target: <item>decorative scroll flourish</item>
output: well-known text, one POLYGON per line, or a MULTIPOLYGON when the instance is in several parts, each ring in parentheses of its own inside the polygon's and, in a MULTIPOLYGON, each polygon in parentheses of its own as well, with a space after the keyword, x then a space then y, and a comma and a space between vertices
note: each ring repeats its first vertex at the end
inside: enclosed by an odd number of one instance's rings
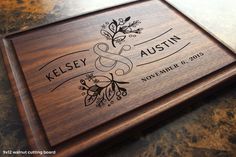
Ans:
POLYGON ((131 18, 130 15, 129 17, 122 19, 124 18, 119 18, 118 20, 114 20, 114 18, 112 22, 106 22, 101 26, 102 28, 100 31, 101 35, 103 35, 107 40, 111 40, 113 47, 116 47, 116 43, 118 43, 120 44, 126 40, 127 34, 130 34, 129 37, 136 37, 136 34, 141 34, 141 30, 142 32, 143 28, 136 28, 141 22, 138 20, 132 21, 134 22, 129 22, 131 18))
POLYGON ((80 80, 81 86, 79 86, 79 89, 85 91, 81 94, 85 96, 84 102, 85 106, 89 106, 95 103, 97 107, 101 107, 107 105, 107 106, 111 106, 114 102, 115 98, 117 99, 115 100, 121 100, 123 96, 124 97, 127 96, 127 90, 120 85, 127 84, 130 82, 125 82, 115 81, 112 73, 110 73, 111 77, 111 78, 102 75, 96 76, 93 75, 93 73, 89 73, 91 74, 87 74, 85 79, 82 79, 80 80))
POLYGON ((122 66, 115 71, 115 74, 118 76, 124 75, 129 73, 132 69, 133 68, 133 64, 130 59, 120 54, 124 51, 128 51, 131 50, 131 46, 129 45, 124 45, 117 54, 109 52, 109 48, 108 44, 104 43, 97 43, 93 48, 94 53, 96 53, 99 57, 96 59, 95 64, 96 69, 97 69, 103 72, 107 72, 110 71, 115 68, 118 62, 122 63, 125 66, 122 66))

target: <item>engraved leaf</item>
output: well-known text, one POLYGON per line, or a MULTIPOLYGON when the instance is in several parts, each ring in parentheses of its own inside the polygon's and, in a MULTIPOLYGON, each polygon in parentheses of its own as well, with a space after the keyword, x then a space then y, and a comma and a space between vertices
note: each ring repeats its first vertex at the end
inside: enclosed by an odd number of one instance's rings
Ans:
POLYGON ((125 88, 121 88, 120 86, 119 90, 121 91, 122 96, 127 96, 127 90, 125 88))
POLYGON ((87 95, 84 100, 85 106, 89 106, 96 100, 97 96, 98 95, 90 96, 92 95, 87 95))
POLYGON ((107 38, 110 39, 112 38, 112 36, 109 32, 105 30, 101 30, 100 33, 107 38))
POLYGON ((113 23, 117 26, 118 25, 116 21, 116 20, 113 19, 113 23))
POLYGON ((123 26, 119 28, 119 31, 125 34, 125 32, 128 28, 128 26, 123 26))
POLYGON ((124 30, 128 29, 128 26, 123 26, 122 29, 124 30))
POLYGON ((99 87, 99 86, 95 84, 96 85, 91 86, 88 91, 89 95, 100 95, 102 90, 103 90, 103 87, 99 87))
POLYGON ((124 82, 116 81, 116 83, 121 84, 129 84, 129 82, 124 82))
POLYGON ((124 36, 119 36, 113 39, 116 41, 122 41, 126 38, 125 34, 124 36))
POLYGON ((133 22, 129 24, 129 27, 135 27, 141 23, 139 20, 135 20, 137 21, 133 21, 133 22))
POLYGON ((116 32, 117 27, 117 23, 114 19, 113 22, 109 25, 109 29, 114 33, 116 32))
POLYGON ((119 89, 124 92, 128 91, 124 88, 121 88, 121 86, 119 89))
POLYGON ((106 88, 105 92, 107 100, 109 101, 114 97, 115 93, 115 84, 113 83, 111 84, 106 88))
POLYGON ((125 22, 129 21, 131 17, 130 16, 126 18, 125 21, 125 22))
POLYGON ((112 83, 112 90, 115 91, 115 83, 112 83))

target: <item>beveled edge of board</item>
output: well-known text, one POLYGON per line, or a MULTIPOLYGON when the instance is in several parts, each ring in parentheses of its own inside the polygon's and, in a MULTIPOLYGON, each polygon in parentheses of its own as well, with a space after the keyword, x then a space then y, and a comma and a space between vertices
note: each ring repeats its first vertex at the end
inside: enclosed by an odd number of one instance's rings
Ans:
POLYGON ((19 67, 20 67, 19 63, 10 42, 8 41, 4 38, 0 38, 1 39, 0 44, 0 49, 2 53, 3 57, 4 65, 7 71, 8 79, 9 77, 11 87, 16 100, 17 107, 20 114, 21 119, 23 123, 27 138, 28 142, 29 143, 31 148, 37 150, 44 150, 49 148, 49 144, 47 142, 46 136, 44 136, 44 132, 42 127, 38 127, 37 125, 41 125, 40 122, 39 118, 32 100, 28 89, 26 83, 23 73, 19 67))
MULTIPOLYGON (((59 145, 54 147, 50 147, 46 138, 45 133, 42 126, 35 108, 30 94, 28 89, 26 85, 25 79, 22 74, 23 74, 18 62, 17 57, 14 51, 10 41, 6 38, 11 35, 15 35, 19 33, 23 33, 26 31, 21 31, 16 33, 12 33, 9 35, 2 36, 0 45, 3 56, 4 61, 8 74, 13 91, 16 98, 18 109, 20 113, 21 118, 23 122, 29 144, 33 150, 49 150, 56 149, 57 151, 56 156, 68 156, 73 155, 99 143, 117 135, 137 125, 142 123, 147 120, 183 102, 192 97, 197 95, 202 92, 212 88, 221 83, 231 78, 234 78, 236 74, 236 67, 235 62, 203 78, 192 83, 165 96, 158 99, 159 102, 155 101, 150 103, 149 104, 132 111, 114 120, 108 122, 103 125, 96 128, 84 134, 78 136, 59 145)), ((31 30, 43 27, 42 26, 30 29, 31 30)), ((61 22, 66 22, 70 19, 66 20, 62 20, 61 22)), ((59 24, 61 23, 55 22, 54 24, 59 24)), ((48 26, 52 24, 48 24, 43 26, 48 26)))

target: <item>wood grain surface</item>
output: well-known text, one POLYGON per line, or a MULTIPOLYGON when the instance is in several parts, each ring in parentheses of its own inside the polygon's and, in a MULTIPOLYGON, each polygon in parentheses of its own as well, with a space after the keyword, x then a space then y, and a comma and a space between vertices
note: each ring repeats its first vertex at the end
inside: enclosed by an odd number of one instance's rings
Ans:
MULTIPOLYGON (((16 95, 21 98, 20 102, 24 104, 31 105, 32 108, 36 107, 37 111, 27 111, 29 115, 23 115, 23 117, 38 117, 29 123, 41 120, 44 130, 39 130, 38 134, 41 135, 45 132, 51 146, 55 146, 73 137, 138 107, 146 104, 160 97, 228 65, 230 71, 227 76, 222 73, 223 80, 235 74, 234 67, 230 64, 236 61, 232 53, 210 37, 204 32, 178 13, 159 1, 149 1, 147 2, 131 4, 127 6, 98 13, 62 22, 57 24, 10 36, 3 40, 3 45, 6 47, 5 52, 8 56, 5 55, 5 59, 11 67, 18 70, 13 72, 10 78, 14 77, 13 86, 15 87, 16 95), (126 75, 120 76, 116 76, 116 70, 111 71, 112 75, 107 72, 103 72, 95 66, 95 62, 98 57, 95 50, 97 44, 106 43, 113 52, 124 49, 118 42, 114 47, 112 42, 106 40, 100 33, 101 26, 104 22, 113 20, 105 17, 113 17, 117 19, 121 17, 136 19, 141 20, 142 33, 137 35, 134 39, 126 39, 124 43, 131 46, 131 52, 124 55, 126 58, 130 58, 133 68, 126 75), (82 85, 80 76, 85 80, 87 71, 93 72, 93 75, 100 81, 105 81, 115 80, 124 84, 127 96, 125 94, 121 101, 115 101, 111 104, 106 102, 105 105, 99 103, 86 105, 85 97, 82 93, 81 89, 77 89, 82 85), (170 68, 170 72, 163 76, 161 75, 158 81, 154 80, 148 80, 149 76, 157 71, 161 71, 170 68), (147 56, 142 50, 148 53, 148 49, 153 49, 157 44, 161 45, 164 52, 158 55, 149 53, 147 56), (180 66, 181 61, 191 62, 184 66, 180 66), (82 67, 85 63, 82 59, 86 60, 86 69, 82 67), (51 78, 45 77, 50 73, 51 78), (69 80, 76 77, 74 81, 69 80), (158 12, 166 13, 161 15, 158 12), (123 82, 130 82, 127 85, 123 82), (70 72, 67 68, 72 68, 70 72), (154 26, 159 25, 158 29, 154 26), (16 54, 9 54, 13 52, 16 54)), ((115 134, 114 125, 111 132, 92 140, 95 142, 107 137, 107 134, 115 134)), ((167 100, 163 101, 163 108, 169 108, 171 105, 164 105, 167 100)), ((47 139, 42 135, 44 143, 46 143, 47 139)), ((8 67, 9 72, 13 69, 8 67)), ((117 85, 114 89, 119 89, 117 85)), ((38 133, 34 131, 34 136, 38 133)), ((88 140, 86 145, 89 145, 88 140)), ((160 108, 158 112, 162 111, 160 108)))

